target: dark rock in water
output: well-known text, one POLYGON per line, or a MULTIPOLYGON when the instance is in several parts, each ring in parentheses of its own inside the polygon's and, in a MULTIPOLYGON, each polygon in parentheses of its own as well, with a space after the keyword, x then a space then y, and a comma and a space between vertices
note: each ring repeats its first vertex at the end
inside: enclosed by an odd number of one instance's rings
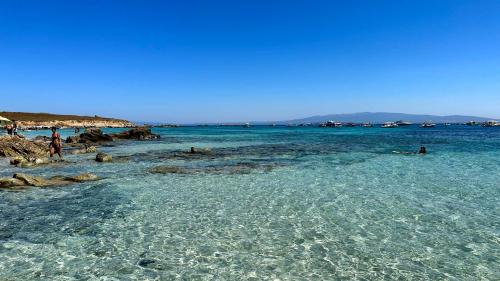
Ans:
POLYGON ((38 136, 34 138, 33 137, 33 141, 40 142, 50 142, 51 140, 51 138, 46 136, 38 136))
POLYGON ((22 173, 17 173, 11 178, 0 178, 0 188, 9 189, 21 189, 24 187, 46 187, 60 185, 67 185, 73 183, 75 183, 98 180, 98 177, 92 174, 84 173, 79 175, 73 176, 57 176, 47 179, 40 177, 33 176, 22 173))
POLYGON ((110 135, 106 134, 103 134, 103 133, 100 129, 96 128, 87 128, 84 133, 80 134, 78 137, 78 142, 81 143, 97 143, 108 142, 113 141, 113 139, 110 135))
POLYGON ((158 166, 148 170, 152 173, 165 174, 195 174, 199 173, 222 174, 246 174, 258 170, 262 170, 267 172, 273 169, 275 165, 264 164, 248 163, 238 163, 234 164, 225 164, 213 166, 188 167, 174 166, 158 166))
POLYGON ((111 162, 112 160, 112 156, 108 154, 102 153, 98 153, 96 156, 96 161, 99 162, 111 162))
POLYGON ((178 174, 187 174, 192 173, 192 169, 188 169, 183 167, 171 166, 160 166, 150 169, 151 174, 152 173, 167 174, 171 173, 178 174))
POLYGON ((140 140, 147 140, 156 139, 160 138, 160 136, 152 133, 150 128, 146 127, 137 127, 139 128, 134 128, 130 130, 117 134, 112 135, 113 138, 119 139, 140 140))
POLYGON ((150 259, 141 259, 138 264, 139 266, 144 267, 148 267, 148 266, 153 264, 157 261, 150 259))
POLYGON ((69 144, 75 144, 80 142, 80 136, 68 136, 65 142, 69 144))

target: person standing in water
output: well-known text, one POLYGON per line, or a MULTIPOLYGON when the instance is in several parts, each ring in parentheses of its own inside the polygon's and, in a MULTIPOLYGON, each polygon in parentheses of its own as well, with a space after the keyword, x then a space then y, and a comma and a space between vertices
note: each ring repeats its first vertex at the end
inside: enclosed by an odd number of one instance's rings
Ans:
POLYGON ((52 131, 51 142, 49 146, 50 150, 50 154, 51 160, 55 153, 59 154, 58 155, 60 160, 62 159, 62 142, 60 134, 57 132, 57 128, 56 127, 52 127, 52 131))
POLYGON ((18 125, 16 120, 13 120, 13 125, 12 129, 13 131, 13 135, 16 136, 18 135, 18 125))

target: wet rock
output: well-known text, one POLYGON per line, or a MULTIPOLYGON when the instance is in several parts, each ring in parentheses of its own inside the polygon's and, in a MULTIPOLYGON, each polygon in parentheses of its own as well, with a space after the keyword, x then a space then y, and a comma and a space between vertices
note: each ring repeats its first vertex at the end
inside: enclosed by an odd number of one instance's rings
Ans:
POLYGON ((47 164, 49 163, 49 159, 47 158, 30 158, 26 159, 21 157, 15 157, 10 160, 10 164, 15 166, 24 168, 31 167, 43 164, 47 164))
POLYGON ((33 137, 33 141, 40 142, 50 142, 51 140, 51 138, 46 136, 38 136, 34 138, 33 137))
POLYGON ((50 184, 51 183, 47 180, 43 178, 29 175, 22 173, 16 173, 15 175, 14 173, 14 178, 22 181, 28 186, 33 186, 40 187, 49 186, 50 184))
POLYGON ((108 154, 102 153, 98 153, 96 156, 96 161, 99 162, 111 162, 112 160, 112 156, 108 154))
POLYGON ((99 179, 96 175, 88 173, 84 173, 74 176, 57 176, 53 177, 50 179, 51 181, 72 182, 78 182, 95 181, 99 179))
POLYGON ((0 178, 0 188, 16 189, 20 187, 25 186, 25 182, 21 180, 14 178, 0 178))
POLYGON ((188 167, 174 166, 158 166, 153 168, 148 171, 152 173, 165 174, 195 174, 199 173, 222 174, 247 174, 258 170, 267 172, 273 169, 275 165, 264 164, 248 163, 238 163, 234 164, 223 164, 215 166, 188 167))
POLYGON ((25 187, 47 187, 61 185, 66 185, 70 184, 75 183, 98 180, 99 179, 96 175, 86 173, 74 176, 55 176, 47 179, 40 177, 29 175, 22 173, 17 173, 11 178, 0 178, 0 188, 7 189, 21 189, 25 187))
POLYGON ((182 167, 172 166, 160 166, 150 169, 151 174, 152 173, 167 174, 173 173, 174 174, 187 174, 192 173, 192 168, 190 172, 190 170, 182 167))
POLYGON ((73 154, 78 154, 93 153, 97 152, 97 148, 94 146, 84 146, 83 148, 70 150, 70 153, 73 154))
POLYGON ((160 138, 160 136, 152 133, 150 128, 146 127, 137 127, 139 128, 134 128, 130 130, 117 134, 112 135, 113 138, 118 139, 141 140, 147 140, 156 139, 160 138))

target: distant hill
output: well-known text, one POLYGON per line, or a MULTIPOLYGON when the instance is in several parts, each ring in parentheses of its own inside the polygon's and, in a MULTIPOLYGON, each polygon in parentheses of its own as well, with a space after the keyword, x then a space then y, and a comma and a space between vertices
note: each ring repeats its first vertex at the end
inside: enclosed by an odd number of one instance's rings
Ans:
POLYGON ((121 120, 112 118, 108 118, 97 116, 89 116, 67 115, 56 114, 44 113, 38 113, 16 112, 0 112, 0 116, 7 118, 11 120, 24 121, 34 121, 38 122, 59 120, 57 121, 80 120, 84 120, 107 121, 127 121, 125 120, 121 120))
POLYGON ((0 116, 4 117, 11 120, 17 120, 19 127, 53 127, 51 126, 60 127, 129 127, 135 125, 127 120, 113 119, 115 118, 108 118, 97 116, 59 115, 61 114, 39 113, 13 112, 0 112, 0 116))
POLYGON ((447 116, 429 115, 410 114, 400 113, 374 112, 360 112, 362 113, 340 114, 335 114, 316 116, 279 122, 275 122, 273 123, 282 124, 284 123, 289 124, 314 123, 319 123, 331 120, 341 122, 353 122, 357 123, 368 122, 379 124, 385 122, 401 120, 416 123, 421 123, 427 121, 437 123, 462 123, 470 121, 483 122, 494 119, 495 118, 490 118, 473 116, 451 115, 447 116))

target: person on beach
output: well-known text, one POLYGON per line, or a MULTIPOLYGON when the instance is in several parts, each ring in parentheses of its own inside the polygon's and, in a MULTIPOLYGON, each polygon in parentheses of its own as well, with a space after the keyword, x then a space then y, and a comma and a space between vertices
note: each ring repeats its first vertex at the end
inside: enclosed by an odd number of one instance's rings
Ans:
POLYGON ((13 120, 13 125, 12 127, 13 135, 16 136, 18 135, 18 125, 16 120, 13 120))
POLYGON ((56 152, 58 154, 60 161, 62 158, 62 142, 60 134, 57 132, 57 128, 56 127, 52 127, 52 132, 51 141, 49 146, 50 150, 50 158, 52 158, 56 152))
POLYGON ((9 125, 6 125, 7 134, 10 135, 12 135, 13 131, 13 128, 11 124, 7 124, 9 125))

